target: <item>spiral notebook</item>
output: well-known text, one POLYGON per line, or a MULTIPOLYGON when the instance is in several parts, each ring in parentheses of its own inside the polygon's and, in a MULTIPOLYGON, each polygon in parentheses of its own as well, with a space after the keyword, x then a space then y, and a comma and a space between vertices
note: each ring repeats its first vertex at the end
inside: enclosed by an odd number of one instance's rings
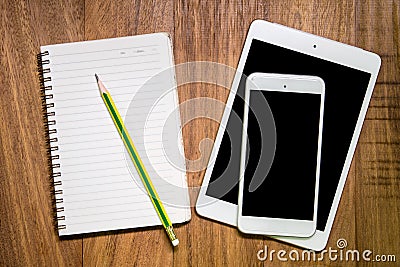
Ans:
POLYGON ((162 33, 42 46, 38 59, 38 63, 44 109, 47 127, 51 172, 54 183, 54 198, 59 236, 160 225, 160 220, 126 151, 124 145, 102 100, 93 73, 97 73, 108 88, 124 121, 136 147, 172 222, 181 223, 190 220, 191 215, 187 184, 175 77, 172 48, 169 36, 162 33))

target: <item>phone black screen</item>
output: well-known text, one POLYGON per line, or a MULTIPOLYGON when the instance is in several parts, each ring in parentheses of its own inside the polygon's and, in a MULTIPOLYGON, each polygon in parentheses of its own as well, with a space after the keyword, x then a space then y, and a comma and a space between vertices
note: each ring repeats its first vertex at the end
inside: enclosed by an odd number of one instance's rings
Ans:
POLYGON ((321 94, 252 90, 249 99, 249 110, 247 131, 248 149, 246 149, 248 159, 244 175, 244 182, 242 216, 266 217, 287 219, 312 220, 314 213, 314 204, 318 149, 318 140, 320 116, 321 94), (275 139, 275 151, 270 170, 266 161, 271 159, 262 156, 267 154, 267 150, 271 150, 271 139, 275 139), (251 189, 250 182, 253 178, 262 182, 258 187, 251 189), (274 123, 270 123, 268 119, 264 119, 268 110, 271 111, 274 123), (275 127, 275 137, 270 131, 275 127), (269 107, 265 107, 267 102, 269 107))
MULTIPOLYGON (((244 105, 243 99, 245 84, 245 77, 255 72, 306 75, 317 76, 323 79, 325 83, 324 123, 322 139, 321 162, 318 207, 317 229, 323 231, 325 227, 344 164, 371 75, 370 73, 365 72, 332 62, 258 40, 253 38, 243 72, 243 76, 239 85, 232 109, 242 120, 244 105)), ((242 125, 233 119, 230 114, 207 189, 205 194, 237 205, 238 197, 238 184, 242 125)))

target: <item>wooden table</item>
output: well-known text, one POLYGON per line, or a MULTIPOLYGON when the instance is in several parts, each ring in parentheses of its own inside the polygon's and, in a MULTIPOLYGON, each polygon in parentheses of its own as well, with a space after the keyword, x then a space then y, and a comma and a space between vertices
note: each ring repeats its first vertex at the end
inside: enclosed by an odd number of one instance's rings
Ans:
MULTIPOLYGON (((244 1, 180 1, 166 0, 152 1, 94 0, 44 1, 24 1, 2 0, 0 4, 1 23, 0 52, 0 247, 0 266, 96 266, 156 266, 163 265, 186 266, 243 266, 250 265, 283 266, 315 265, 324 266, 378 266, 377 263, 329 261, 326 257, 323 262, 281 262, 277 260, 261 262, 257 258, 257 252, 267 244, 268 249, 291 251, 295 247, 263 237, 240 234, 237 229, 201 218, 192 210, 192 221, 176 228, 181 244, 173 250, 163 230, 159 227, 143 230, 113 232, 60 240, 53 227, 53 212, 51 206, 51 185, 49 178, 38 78, 36 70, 36 58, 40 45, 115 37, 165 31, 172 35, 176 64, 191 61, 212 61, 236 67, 249 25, 255 19, 264 19, 316 34, 378 53, 382 58, 382 66, 377 82, 331 234, 328 247, 336 248, 336 242, 340 237, 347 240, 349 249, 371 250, 376 254, 395 254, 400 263, 400 89, 400 0, 320 0, 300 0, 244 1)), ((186 155, 190 160, 199 157, 198 144, 205 137, 215 138, 217 123, 200 119, 186 125, 183 132, 186 155)), ((179 90, 180 102, 198 96, 207 96, 226 101, 227 90, 216 90, 216 85, 194 84, 179 90)), ((188 173, 188 180, 191 185, 200 185, 204 172, 188 173)), ((392 261, 379 266, 397 266, 392 261)))

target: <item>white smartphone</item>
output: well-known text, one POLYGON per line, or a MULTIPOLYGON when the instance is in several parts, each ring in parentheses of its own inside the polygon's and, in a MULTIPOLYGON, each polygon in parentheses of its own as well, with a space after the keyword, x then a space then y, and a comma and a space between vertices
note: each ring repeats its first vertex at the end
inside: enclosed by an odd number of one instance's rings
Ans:
POLYGON ((310 237, 316 232, 320 164, 325 90, 324 81, 320 78, 315 76, 257 73, 253 73, 247 78, 245 92, 245 102, 243 126, 239 189, 238 227, 243 233, 301 237, 310 237))

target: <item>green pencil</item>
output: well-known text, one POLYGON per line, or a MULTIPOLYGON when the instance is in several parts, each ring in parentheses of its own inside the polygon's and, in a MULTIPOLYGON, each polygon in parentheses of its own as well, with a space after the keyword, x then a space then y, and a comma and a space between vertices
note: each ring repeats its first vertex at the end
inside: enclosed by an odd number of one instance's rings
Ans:
POLYGON ((163 225, 173 246, 177 246, 179 242, 174 232, 173 226, 157 193, 143 164, 127 130, 110 94, 98 77, 96 73, 95 75, 98 86, 103 100, 125 145, 137 171, 146 189, 148 194, 163 225))

